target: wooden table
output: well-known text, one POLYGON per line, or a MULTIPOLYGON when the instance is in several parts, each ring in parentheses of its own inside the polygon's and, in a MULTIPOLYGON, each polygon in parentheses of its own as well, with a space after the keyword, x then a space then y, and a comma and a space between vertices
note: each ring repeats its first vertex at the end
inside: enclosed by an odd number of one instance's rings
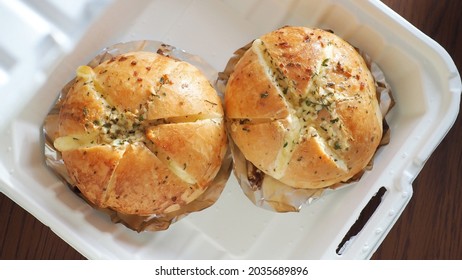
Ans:
MULTIPOLYGON (((460 114, 455 124, 427 162, 419 175, 414 182, 414 195, 399 219, 371 259, 462 259, 462 118, 460 114)), ((59 238, 47 227, 2 194, 0 194, 0 259, 83 259, 85 258, 59 238)), ((462 0, 384 0, 382 1, 440 44, 448 51, 461 72, 462 69, 462 0)))

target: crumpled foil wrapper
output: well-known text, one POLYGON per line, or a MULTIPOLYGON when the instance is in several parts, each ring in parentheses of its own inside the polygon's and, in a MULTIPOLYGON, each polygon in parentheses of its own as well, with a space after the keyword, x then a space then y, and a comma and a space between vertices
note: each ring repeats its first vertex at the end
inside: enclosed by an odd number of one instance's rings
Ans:
MULTIPOLYGON (((232 158, 229 148, 228 148, 219 171, 211 184, 204 193, 195 200, 184 206, 179 210, 160 215, 152 215, 148 216, 132 215, 123 214, 108 208, 101 208, 96 206, 90 202, 82 195, 69 176, 60 153, 53 145, 54 141, 57 137, 58 133, 58 119, 60 109, 65 98, 75 79, 69 82, 57 93, 58 98, 46 117, 43 124, 44 147, 45 163, 73 192, 94 208, 107 214, 113 223, 122 223, 127 227, 138 232, 166 230, 173 223, 184 217, 190 213, 200 211, 212 205, 218 200, 231 173, 232 165, 232 158)), ((143 40, 117 44, 104 49, 94 58, 87 65, 91 67, 95 67, 104 61, 108 60, 117 55, 134 51, 146 51, 155 52, 176 59, 188 62, 202 71, 212 85, 215 83, 218 74, 216 70, 201 58, 169 45, 156 41, 143 40)), ((223 101, 223 96, 218 90, 217 92, 223 101)))
MULTIPOLYGON (((245 157, 233 141, 229 133, 229 141, 234 164, 233 170, 242 190, 245 194, 256 206, 276 212, 297 212, 301 210, 304 205, 312 203, 330 191, 349 186, 353 183, 359 181, 364 172, 373 168, 374 155, 366 167, 360 172, 347 181, 335 184, 325 188, 315 189, 307 189, 295 188, 281 182, 266 174, 257 168, 249 161, 245 157)), ((383 118, 383 135, 379 147, 389 144, 390 138, 390 129, 385 119, 388 113, 395 104, 390 86, 385 79, 385 75, 378 65, 373 62, 368 55, 357 48, 357 51, 361 54, 374 77, 378 100, 383 118)), ((220 72, 216 84, 220 94, 224 95, 227 83, 230 76, 233 72, 236 64, 244 54, 251 47, 252 41, 250 43, 235 51, 234 56, 230 58, 224 70, 220 72)), ((227 127, 228 131, 230 129, 228 121, 227 127)))

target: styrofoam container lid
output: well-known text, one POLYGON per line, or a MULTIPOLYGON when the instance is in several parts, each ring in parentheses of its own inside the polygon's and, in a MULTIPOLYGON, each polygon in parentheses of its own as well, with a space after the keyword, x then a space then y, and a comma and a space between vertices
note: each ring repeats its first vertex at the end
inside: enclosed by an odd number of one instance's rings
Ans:
POLYGON ((0 190, 46 225, 87 258, 97 259, 366 259, 370 257, 398 218, 412 196, 412 183, 425 162, 453 124, 458 113, 462 88, 459 74, 452 60, 444 49, 379 1, 307 1, 235 1, 231 0, 217 1, 130 1, 82 0, 75 2, 49 0, 40 2, 12 0, 0 2, 0 18, 10 22, 12 32, 0 38, 0 90, 2 94, 0 126, 0 190), (256 207, 245 197, 232 176, 217 204, 198 213, 194 213, 174 224, 167 231, 136 233, 119 224, 112 224, 107 216, 94 210, 68 189, 45 165, 42 150, 41 125, 62 86, 73 77, 76 67, 87 62, 104 47, 120 42, 146 39, 162 41, 202 57, 220 72, 234 51, 254 39, 283 25, 300 25, 330 29, 354 45, 367 52, 382 69, 393 90, 396 105, 387 118, 392 134, 390 143, 378 151, 373 168, 354 186, 338 190, 303 208, 300 213, 276 213, 256 207), (371 198, 380 192, 378 207, 359 233, 344 241, 345 236, 371 198))

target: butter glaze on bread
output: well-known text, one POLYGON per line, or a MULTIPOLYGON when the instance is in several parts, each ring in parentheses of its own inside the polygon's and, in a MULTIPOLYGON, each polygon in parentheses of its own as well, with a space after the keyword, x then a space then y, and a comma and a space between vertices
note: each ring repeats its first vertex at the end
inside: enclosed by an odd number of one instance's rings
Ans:
POLYGON ((337 183, 346 181, 364 169, 376 151, 382 136, 382 117, 377 98, 373 77, 362 57, 352 46, 337 36, 325 30, 287 26, 266 34, 254 41, 250 47, 236 65, 228 81, 225 93, 225 110, 231 137, 246 159, 266 174, 292 187, 313 189, 327 187, 337 183))
POLYGON ((59 136, 53 144, 61 153, 70 178, 86 199, 97 207, 111 209, 123 214, 149 215, 168 213, 176 210, 193 201, 205 191, 215 177, 221 166, 227 143, 221 101, 210 83, 198 69, 188 63, 150 52, 133 52, 117 56, 93 68, 82 66, 77 69, 77 76, 63 103, 59 115, 59 136))

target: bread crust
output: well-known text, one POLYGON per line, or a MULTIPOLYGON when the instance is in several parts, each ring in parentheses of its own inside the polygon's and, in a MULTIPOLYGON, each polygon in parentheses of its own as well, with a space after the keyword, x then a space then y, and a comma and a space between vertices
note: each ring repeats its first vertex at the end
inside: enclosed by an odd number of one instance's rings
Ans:
POLYGON ((382 118, 376 94, 374 79, 363 58, 353 47, 339 37, 328 31, 303 27, 287 26, 264 35, 253 42, 251 46, 237 63, 229 79, 225 92, 225 111, 230 127, 239 128, 244 121, 248 131, 240 129, 230 129, 230 135, 246 159, 268 175, 292 187, 313 189, 327 187, 337 183, 346 181, 365 168, 371 159, 379 144, 382 136, 382 118), (284 123, 283 129, 275 130, 276 125, 284 123))
POLYGON ((100 208, 108 208, 122 214, 148 215, 168 213, 177 210, 193 201, 209 187, 220 168, 227 148, 227 140, 224 125, 221 101, 212 85, 198 69, 188 63, 151 52, 129 52, 103 62, 93 69, 87 66, 78 67, 76 80, 65 97, 59 115, 59 135, 53 144, 61 153, 70 178, 88 201, 100 208))

